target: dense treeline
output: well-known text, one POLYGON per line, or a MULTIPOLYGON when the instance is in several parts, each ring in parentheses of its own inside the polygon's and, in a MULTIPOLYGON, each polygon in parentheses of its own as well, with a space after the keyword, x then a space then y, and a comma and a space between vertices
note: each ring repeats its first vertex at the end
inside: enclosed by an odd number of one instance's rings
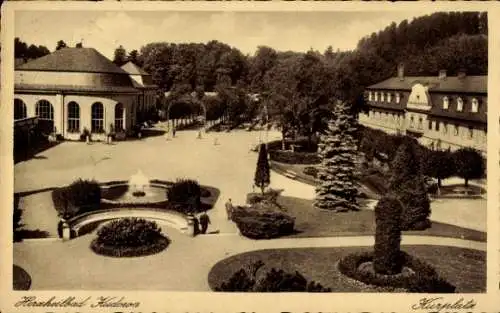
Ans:
MULTIPOLYGON (((405 63, 405 75, 434 76, 442 69, 446 69, 451 76, 464 69, 469 75, 487 74, 487 13, 469 12, 448 12, 422 16, 409 21, 405 20, 398 24, 393 23, 382 30, 361 39, 354 51, 336 51, 330 46, 322 53, 312 50, 305 52, 281 52, 266 46, 258 47, 254 55, 246 55, 236 48, 215 40, 205 43, 179 43, 157 42, 147 44, 140 49, 128 52, 122 45, 116 49, 113 61, 119 66, 131 60, 152 74, 154 82, 164 91, 171 91, 171 100, 187 99, 184 95, 194 92, 199 93, 217 91, 220 95, 210 102, 218 108, 210 113, 216 115, 223 111, 231 111, 230 119, 253 118, 263 110, 249 103, 242 95, 253 93, 260 93, 262 102, 267 104, 269 117, 284 126, 282 131, 310 135, 325 128, 325 112, 331 112, 334 99, 342 99, 358 109, 363 102, 362 92, 367 86, 395 75, 398 63, 405 63)), ((49 52, 45 47, 28 46, 16 37, 16 57, 23 56, 29 58, 49 52)), ((57 49, 67 46, 62 40, 57 43, 57 49)))

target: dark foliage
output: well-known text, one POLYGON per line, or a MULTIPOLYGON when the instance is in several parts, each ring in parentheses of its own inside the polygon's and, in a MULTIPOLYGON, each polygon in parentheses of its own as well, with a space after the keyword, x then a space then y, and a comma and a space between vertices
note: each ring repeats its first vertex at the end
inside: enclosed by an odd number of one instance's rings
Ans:
POLYGON ((316 178, 318 173, 318 169, 315 167, 309 166, 304 168, 303 173, 305 174, 313 177, 316 178))
POLYGON ((434 151, 430 150, 427 150, 424 157, 423 162, 424 170, 424 174, 438 179, 438 186, 441 187, 441 181, 454 175, 455 175, 456 171, 455 164, 452 153, 448 151, 442 151, 438 150, 434 151))
POLYGON ((125 257, 138 256, 156 253, 163 250, 169 245, 169 239, 162 235, 161 230, 155 222, 148 221, 138 218, 124 218, 109 223, 100 228, 97 234, 97 238, 92 241, 91 248, 95 253, 117 257, 125 257))
POLYGON ((19 207, 19 203, 20 199, 19 195, 14 194, 13 217, 13 229, 14 233, 13 238, 14 242, 16 242, 20 240, 19 231, 22 226, 21 219, 22 221, 22 211, 19 207))
POLYGON ((280 190, 270 189, 268 190, 262 194, 263 193, 249 193, 247 196, 247 203, 252 205, 258 203, 259 203, 265 200, 266 201, 277 205, 277 200, 282 191, 280 190))
POLYGON ((265 189, 270 183, 270 167, 268 158, 267 149, 265 144, 261 144, 259 152, 254 179, 254 184, 261 189, 263 194, 265 189))
POLYGON ((257 280, 257 273, 264 265, 263 261, 258 261, 247 268, 243 268, 233 274, 227 282, 223 282, 220 286, 215 288, 216 291, 235 292, 331 292, 331 288, 325 288, 319 283, 312 281, 308 282, 304 276, 298 272, 290 273, 286 272, 281 269, 277 269, 273 268, 269 271, 265 273, 263 278, 257 280))
POLYGON ((410 269, 415 273, 407 272, 394 275, 385 275, 379 274, 373 271, 365 270, 360 270, 360 265, 367 262, 372 262, 374 258, 373 252, 358 253, 351 254, 341 260, 338 265, 340 272, 351 278, 370 285, 400 288, 404 288, 411 292, 432 293, 455 293, 455 287, 441 278, 432 266, 404 252, 401 252, 402 266, 410 269))
POLYGON ((186 213, 198 211, 201 206, 201 198, 202 192, 201 187, 196 180, 186 179, 178 179, 167 191, 167 196, 169 202, 175 205, 180 205, 185 208, 186 213))
POLYGON ((413 143, 404 143, 399 148, 396 156, 393 161, 391 166, 392 174, 389 185, 389 192, 400 200, 403 206, 403 210, 401 222, 401 230, 421 230, 430 227, 430 203, 423 175, 421 173, 422 169, 417 146, 413 143))
POLYGON ((485 160, 479 151, 472 148, 463 148, 454 152, 453 155, 457 175, 465 180, 465 185, 468 186, 468 181, 471 179, 478 179, 483 178, 485 174, 486 166, 485 160))
POLYGON ((267 202, 255 203, 252 207, 234 207, 232 214, 232 219, 235 223, 243 236, 253 239, 266 239, 275 238, 291 234, 294 232, 294 226, 295 222, 294 218, 284 213, 276 206, 267 202))
POLYGON ((317 153, 305 152, 295 152, 289 151, 275 150, 270 152, 270 159, 273 161, 289 164, 320 164, 321 160, 317 153))
POLYGON ((93 180, 85 180, 79 179, 68 186, 53 190, 52 197, 54 205, 60 216, 65 219, 68 219, 82 213, 90 212, 99 208, 101 199, 101 190, 99 184, 93 180))
POLYGON ((377 204, 375 208, 375 216, 376 228, 373 265, 376 273, 383 274, 391 274, 389 275, 400 273, 402 269, 402 263, 400 247, 401 237, 401 222, 402 206, 399 200, 394 198, 384 197, 377 204))

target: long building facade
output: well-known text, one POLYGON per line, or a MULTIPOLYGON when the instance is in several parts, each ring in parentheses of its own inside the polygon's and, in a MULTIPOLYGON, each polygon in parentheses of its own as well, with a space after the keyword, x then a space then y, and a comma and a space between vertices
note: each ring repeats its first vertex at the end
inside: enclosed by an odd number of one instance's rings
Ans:
POLYGON ((93 140, 105 140, 107 135, 111 130, 117 133, 130 134, 142 110, 148 109, 154 104, 154 100, 150 95, 155 85, 141 86, 132 78, 136 74, 131 70, 131 66, 126 67, 130 72, 117 66, 93 48, 63 48, 48 55, 15 67, 14 101, 14 120, 19 121, 24 119, 36 117, 39 123, 44 125, 45 131, 70 140, 79 140, 82 133, 89 131, 93 140))
POLYGON ((366 88, 365 94, 367 110, 359 116, 360 123, 366 126, 382 130, 388 133, 409 135, 417 139, 422 144, 434 149, 447 149, 456 150, 463 147, 472 147, 486 154, 487 148, 487 76, 467 76, 463 71, 454 76, 447 76, 446 70, 440 71, 439 76, 409 77, 404 76, 404 66, 399 64, 397 76, 377 83, 366 88))

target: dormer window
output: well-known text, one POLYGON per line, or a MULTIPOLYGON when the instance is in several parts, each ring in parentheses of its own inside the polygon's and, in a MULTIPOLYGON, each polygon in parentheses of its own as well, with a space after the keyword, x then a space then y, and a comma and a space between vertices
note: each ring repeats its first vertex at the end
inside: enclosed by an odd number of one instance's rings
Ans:
POLYGON ((475 98, 473 98, 472 101, 471 111, 474 113, 477 113, 478 112, 479 104, 478 100, 475 98))
POLYGON ((445 96, 443 99, 443 109, 447 110, 449 107, 449 98, 445 96))
POLYGON ((387 102, 391 102, 392 99, 391 98, 392 94, 391 96, 391 93, 388 93, 387 96, 387 102))
POLYGON ((396 104, 397 102, 399 105, 400 101, 400 94, 398 93, 397 92, 395 96, 396 100, 396 104))
POLYGON ((463 110, 463 99, 459 97, 457 100, 457 110, 458 112, 462 112, 463 110))
POLYGON ((384 95, 385 95, 382 91, 381 94, 381 102, 384 102, 385 100, 384 95))
POLYGON ((373 97, 373 95, 371 91, 369 93, 369 101, 372 101, 373 97))

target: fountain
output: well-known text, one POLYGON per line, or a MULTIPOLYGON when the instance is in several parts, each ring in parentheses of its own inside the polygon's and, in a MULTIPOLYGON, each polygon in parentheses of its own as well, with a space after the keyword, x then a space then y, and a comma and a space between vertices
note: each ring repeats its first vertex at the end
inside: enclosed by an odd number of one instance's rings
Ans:
POLYGON ((135 197, 144 197, 146 194, 145 190, 150 184, 149 179, 143 174, 141 170, 138 170, 137 174, 132 175, 129 181, 129 192, 135 197))
POLYGON ((105 183, 101 185, 102 195, 102 201, 106 203, 126 205, 159 205, 163 203, 166 203, 167 199, 166 191, 169 184, 164 182, 156 181, 151 182, 147 176, 139 169, 134 175, 132 175, 128 181, 105 183))

